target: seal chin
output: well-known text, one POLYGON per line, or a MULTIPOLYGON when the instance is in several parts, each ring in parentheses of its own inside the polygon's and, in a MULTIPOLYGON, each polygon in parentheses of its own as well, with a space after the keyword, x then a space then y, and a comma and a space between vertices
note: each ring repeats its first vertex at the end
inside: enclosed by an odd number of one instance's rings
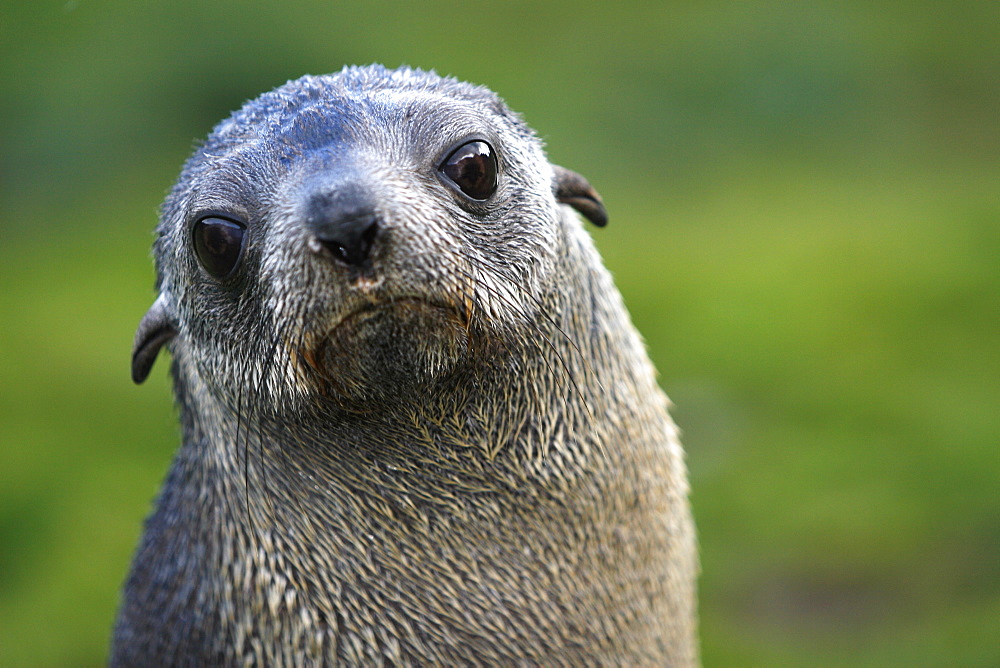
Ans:
POLYGON ((349 400, 364 401, 375 399, 403 399, 426 392, 429 387, 445 378, 459 365, 469 348, 468 320, 458 308, 414 298, 405 298, 367 306, 348 315, 337 323, 318 343, 312 356, 312 365, 335 393, 349 400))

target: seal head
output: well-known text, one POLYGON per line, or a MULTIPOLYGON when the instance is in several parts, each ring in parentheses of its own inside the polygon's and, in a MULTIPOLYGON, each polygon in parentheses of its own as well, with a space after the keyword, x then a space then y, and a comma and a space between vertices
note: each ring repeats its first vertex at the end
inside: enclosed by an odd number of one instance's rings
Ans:
MULTIPOLYGON (((177 334, 179 321, 186 323, 185 339, 203 349, 195 360, 271 360, 272 389, 297 388, 298 394, 320 391, 348 402, 387 399, 447 377, 470 350, 535 317, 543 281, 538 270, 553 265, 554 228, 536 222, 556 217, 556 202, 568 203, 600 226, 608 220, 601 199, 582 176, 563 168, 549 166, 529 131, 490 91, 423 73, 374 68, 347 70, 336 78, 309 76, 268 94, 224 122, 188 164, 165 206, 156 249, 161 293, 137 333, 133 357, 133 380, 144 381, 160 348, 177 334), (550 182, 553 197, 538 197, 537 182, 550 182), (178 317, 177 312, 200 314, 197 320, 178 317)), ((205 373, 216 379, 218 388, 234 395, 248 380, 240 373, 205 373)))

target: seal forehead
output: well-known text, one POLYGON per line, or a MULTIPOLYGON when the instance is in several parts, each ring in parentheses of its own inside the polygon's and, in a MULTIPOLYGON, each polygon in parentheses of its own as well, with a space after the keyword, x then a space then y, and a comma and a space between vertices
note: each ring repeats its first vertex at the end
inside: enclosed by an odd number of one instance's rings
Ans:
POLYGON ((209 152, 225 150, 227 145, 270 137, 296 141, 311 140, 319 129, 321 134, 349 132, 351 128, 360 128, 379 119, 388 120, 402 111, 416 113, 423 109, 432 113, 435 102, 448 102, 460 106, 465 104, 481 113, 488 112, 512 119, 516 118, 492 91, 428 72, 404 68, 393 70, 374 66, 365 68, 348 68, 336 74, 317 76, 308 75, 288 82, 250 102, 216 127, 205 148, 209 152))

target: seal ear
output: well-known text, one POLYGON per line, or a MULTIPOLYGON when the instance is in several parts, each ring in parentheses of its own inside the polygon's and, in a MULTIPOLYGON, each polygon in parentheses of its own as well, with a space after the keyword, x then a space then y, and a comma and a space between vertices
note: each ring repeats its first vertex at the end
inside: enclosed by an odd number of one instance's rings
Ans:
POLYGON ((137 384, 143 383, 149 374, 161 347, 178 333, 170 315, 162 292, 142 319, 135 336, 132 354, 131 372, 133 381, 137 384))
POLYGON ((554 175, 553 191, 558 201, 571 206, 596 226, 603 227, 607 224, 608 216, 600 196, 582 175, 557 165, 553 165, 554 175))

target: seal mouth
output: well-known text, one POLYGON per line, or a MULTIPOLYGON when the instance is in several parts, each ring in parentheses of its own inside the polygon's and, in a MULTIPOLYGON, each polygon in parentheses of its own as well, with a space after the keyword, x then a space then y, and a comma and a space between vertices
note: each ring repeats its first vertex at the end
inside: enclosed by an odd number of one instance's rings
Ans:
POLYGON ((403 296, 369 301, 346 313, 329 328, 321 339, 335 337, 341 329, 351 329, 359 326, 367 321, 385 316, 397 318, 403 320, 437 314, 453 322, 459 322, 467 332, 469 328, 469 318, 471 311, 471 304, 458 305, 447 300, 413 296, 403 296))
POLYGON ((378 396, 398 396, 428 385, 451 373, 470 347, 470 309, 445 300, 411 296, 404 296, 367 302, 348 312, 329 327, 318 330, 311 342, 304 345, 298 351, 302 360, 318 380, 335 394, 354 400, 363 400, 378 396))
POLYGON ((417 311, 437 310, 454 314, 467 324, 470 308, 467 304, 461 308, 455 304, 441 299, 436 299, 414 296, 403 296, 393 298, 377 299, 367 302, 348 312, 330 328, 330 332, 355 320, 365 318, 381 312, 394 311, 404 314, 408 312, 417 311))

